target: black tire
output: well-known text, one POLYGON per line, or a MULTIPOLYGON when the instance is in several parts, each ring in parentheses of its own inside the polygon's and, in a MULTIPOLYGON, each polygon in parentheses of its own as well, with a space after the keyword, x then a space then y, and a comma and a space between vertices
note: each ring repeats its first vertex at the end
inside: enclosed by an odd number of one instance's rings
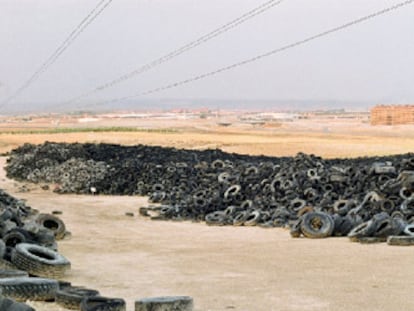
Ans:
POLYGON ((248 216, 248 212, 246 211, 241 211, 236 213, 233 219, 233 225, 236 226, 242 226, 247 218, 248 216))
POLYGON ((362 237, 365 237, 372 236, 372 235, 375 231, 375 225, 373 220, 369 220, 369 221, 362 223, 359 225, 355 227, 348 233, 348 237, 352 240, 362 237))
POLYGON ((225 225, 225 221, 226 217, 225 213, 221 211, 215 211, 217 212, 213 212, 206 215, 205 220, 207 225, 218 225, 220 226, 225 225))
POLYGON ((85 297, 98 296, 99 292, 95 290, 89 289, 82 287, 73 287, 69 286, 62 289, 57 290, 55 298, 55 302, 59 305, 65 308, 73 310, 80 310, 80 306, 82 302, 85 297))
POLYGON ((18 270, 4 269, 0 269, 0 279, 3 278, 12 278, 23 277, 27 277, 29 276, 27 272, 26 271, 18 270))
POLYGON ((4 259, 0 259, 0 269, 9 270, 18 270, 16 266, 10 262, 4 259))
POLYGON ((0 239, 0 258, 3 258, 5 254, 6 250, 6 246, 3 240, 0 239))
POLYGON ((60 240, 64 237, 66 229, 64 222, 59 218, 53 215, 49 214, 39 214, 36 219, 36 221, 40 226, 53 232, 55 236, 56 240, 60 240))
POLYGON ((18 244, 23 243, 29 243, 33 242, 33 240, 31 234, 27 231, 23 229, 17 228, 11 230, 4 235, 2 239, 6 246, 10 247, 14 247, 18 244))
POLYGON ((125 311, 126 309, 126 304, 124 300, 122 299, 115 298, 111 298, 96 296, 92 296, 94 297, 86 297, 82 300, 80 310, 83 311, 125 311))
POLYGON ((34 311, 36 310, 27 305, 23 303, 16 302, 8 298, 2 298, 0 295, 0 310, 3 311, 34 311))
POLYGON ((300 219, 296 221, 295 221, 291 227, 290 228, 290 234, 292 238, 298 238, 300 237, 302 233, 301 228, 301 219, 300 219))
POLYGON ((177 296, 173 297, 157 297, 140 299, 135 301, 135 311, 141 311, 162 310, 172 310, 189 311, 193 311, 193 299, 188 296, 177 296))
POLYGON ((409 224, 405 226, 404 230, 404 234, 408 235, 409 236, 414 236, 414 224, 409 224))
POLYGON ((341 222, 338 227, 339 228, 335 228, 335 231, 342 236, 347 236, 350 231, 352 230, 355 225, 353 218, 347 215, 348 216, 345 216, 341 217, 341 222))
POLYGON ((63 277, 65 273, 70 267, 70 262, 64 257, 58 253, 42 246, 31 244, 22 243, 17 245, 12 255, 12 262, 20 269, 29 272, 29 274, 42 277, 46 277, 59 279, 63 277))
POLYGON ((325 238, 331 236, 333 232, 334 228, 334 222, 331 216, 325 213, 319 212, 311 212, 305 214, 302 218, 301 226, 301 230, 304 236, 310 238, 325 238))
POLYGON ((357 237, 359 238, 355 238, 355 241, 360 243, 363 244, 370 244, 379 243, 383 243, 387 241, 387 238, 385 237, 357 237))
POLYGON ((414 244, 414 236, 389 236, 387 240, 387 244, 389 245, 404 246, 413 246, 414 244))
POLYGON ((243 222, 244 226, 256 226, 260 220, 261 217, 261 213, 259 211, 255 210, 248 214, 244 223, 243 222))
POLYGON ((394 229, 393 229, 391 220, 389 219, 385 219, 376 223, 376 229, 372 235, 372 236, 377 237, 386 237, 393 234, 394 229))
POLYGON ((35 300, 40 301, 50 301, 54 300, 55 295, 58 288, 58 281, 50 279, 36 278, 21 277, 19 278, 12 278, 0 279, 0 291, 4 297, 13 299, 17 301, 35 300))

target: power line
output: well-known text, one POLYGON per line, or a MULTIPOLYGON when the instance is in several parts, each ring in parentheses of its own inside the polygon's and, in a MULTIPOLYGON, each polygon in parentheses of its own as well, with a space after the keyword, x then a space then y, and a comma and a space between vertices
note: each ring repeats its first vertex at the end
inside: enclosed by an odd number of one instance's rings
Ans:
POLYGON ((95 93, 114 86, 133 77, 143 73, 182 54, 214 38, 257 16, 282 3, 284 0, 272 0, 266 2, 229 22, 202 36, 171 52, 142 66, 111 81, 101 85, 90 91, 82 94, 64 103, 69 104, 77 101, 82 98, 89 96, 95 93))
POLYGON ((305 44, 317 39, 327 36, 331 34, 345 29, 369 20, 414 3, 414 0, 408 0, 373 13, 351 21, 336 27, 327 30, 281 47, 271 50, 267 52, 239 62, 202 74, 183 80, 152 89, 133 95, 113 99, 96 103, 92 106, 102 105, 114 102, 131 99, 133 98, 156 93, 169 89, 177 87, 209 77, 245 65, 252 63, 259 60, 285 51, 305 44))
POLYGON ((6 105, 11 101, 18 96, 27 88, 39 78, 41 74, 45 72, 49 67, 53 65, 56 61, 64 52, 84 30, 104 11, 113 0, 101 0, 75 28, 57 49, 53 53, 27 81, 0 105, 0 107, 4 107, 6 105))

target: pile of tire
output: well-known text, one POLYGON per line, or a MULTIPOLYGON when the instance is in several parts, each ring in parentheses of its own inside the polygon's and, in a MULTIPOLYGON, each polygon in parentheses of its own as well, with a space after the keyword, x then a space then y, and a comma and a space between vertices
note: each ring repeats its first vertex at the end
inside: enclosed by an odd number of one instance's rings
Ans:
POLYGON ((141 208, 140 213, 153 219, 205 221, 209 225, 257 226, 268 227, 291 227, 293 236, 303 236, 311 238, 332 236, 349 236, 355 241, 383 239, 389 236, 402 235, 410 224, 414 223, 414 155, 410 154, 375 157, 365 157, 350 159, 323 159, 317 156, 300 153, 293 157, 278 157, 250 156, 223 152, 219 150, 208 150, 200 151, 139 145, 135 146, 125 146, 102 144, 70 144, 47 143, 40 145, 27 144, 11 152, 7 168, 8 176, 19 180, 59 184, 58 191, 66 193, 92 193, 148 196, 150 203, 160 203, 160 206, 141 208), (83 163, 88 163, 89 170, 63 172, 61 168, 84 167, 83 163), (370 222, 369 230, 361 230, 366 222, 370 222))
POLYGON ((63 259, 57 252, 57 240, 63 239, 67 233, 65 224, 62 220, 54 215, 40 213, 36 210, 28 206, 22 201, 17 199, 0 189, 0 261, 2 265, 14 265, 23 270, 27 271, 33 275, 42 276, 46 276, 61 277, 70 266, 69 262, 63 259))
POLYGON ((43 301, 54 300, 59 284, 58 280, 62 279, 70 267, 70 263, 67 259, 57 252, 57 241, 65 237, 66 229, 63 221, 54 215, 42 214, 28 206, 22 201, 17 199, 0 189, 0 311, 34 311, 34 309, 22 302, 29 300, 39 300, 43 301))

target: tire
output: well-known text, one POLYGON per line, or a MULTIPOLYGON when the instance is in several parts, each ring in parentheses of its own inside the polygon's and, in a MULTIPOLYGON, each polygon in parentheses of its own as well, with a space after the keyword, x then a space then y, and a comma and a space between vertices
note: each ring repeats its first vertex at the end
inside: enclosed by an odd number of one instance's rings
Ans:
POLYGON ((355 223, 351 216, 338 216, 342 218, 341 219, 340 223, 338 226, 338 228, 335 227, 335 232, 336 230, 337 235, 343 236, 347 236, 350 231, 352 230, 355 225, 355 223))
POLYGON ((82 302, 85 297, 98 296, 99 292, 95 290, 89 289, 82 287, 70 287, 72 286, 57 290, 55 298, 55 302, 59 305, 65 308, 73 310, 80 310, 80 306, 82 302))
POLYGON ((376 229, 374 233, 372 235, 375 237, 386 237, 391 235, 395 235, 395 229, 393 226, 392 219, 390 218, 386 219, 384 219, 376 223, 376 229))
POLYGON ((0 297, 0 310, 3 311, 34 311, 36 310, 27 305, 23 303, 16 302, 8 298, 4 298, 0 297))
POLYGON ((236 213, 233 219, 233 226, 242 226, 247 218, 248 216, 248 212, 246 211, 241 211, 236 213))
POLYGON ((64 237, 66 229, 64 222, 62 220, 55 216, 50 214, 39 214, 36 219, 36 221, 40 226, 53 232, 55 236, 56 240, 60 240, 64 237))
POLYGON ((220 211, 215 211, 217 212, 213 212, 206 215, 205 220, 207 225, 218 225, 220 226, 225 225, 225 220, 226 216, 224 212, 220 211))
POLYGON ((0 279, 3 278, 12 278, 23 277, 27 277, 29 276, 27 272, 26 271, 18 270, 4 269, 0 269, 0 279))
POLYGON ((355 227, 348 233, 348 237, 352 240, 362 237, 372 236, 372 234, 375 230, 374 224, 373 220, 369 220, 369 221, 361 223, 361 224, 355 227))
POLYGON ((389 236, 387 240, 387 244, 389 245, 404 246, 413 246, 414 244, 414 236, 389 236))
POLYGON ((145 311, 158 310, 171 311, 175 310, 186 311, 193 311, 193 298, 186 296, 178 296, 176 297, 157 297, 141 299, 135 301, 135 311, 145 311))
POLYGON ((3 240, 0 239, 0 258, 3 258, 5 254, 6 250, 6 246, 3 240))
POLYGON ((29 274, 42 277, 46 277, 59 279, 63 277, 65 273, 70 267, 70 262, 64 257, 58 253, 42 246, 31 244, 22 243, 17 245, 12 255, 12 262, 20 269, 29 272, 29 274))
POLYGON ((293 224, 290 229, 290 234, 292 238, 298 238, 300 237, 302 233, 301 228, 301 219, 300 219, 293 223, 293 224))
POLYGON ((4 259, 0 259, 0 269, 7 270, 18 270, 16 266, 10 262, 4 259))
POLYGON ((414 238, 414 224, 409 224, 405 226, 404 230, 404 234, 408 235, 409 236, 413 236, 414 238))
POLYGON ((113 298, 109 298, 97 296, 95 297, 86 297, 82 300, 80 308, 81 311, 125 311, 126 309, 126 305, 124 300, 123 299, 113 298))
POLYGON ((311 212, 304 215, 301 219, 302 219, 301 226, 301 230, 304 236, 310 238, 325 238, 331 236, 333 232, 334 228, 334 222, 331 216, 325 213, 319 212, 311 212))
POLYGON ((259 211, 253 211, 248 214, 244 223, 243 222, 244 226, 256 226, 260 220, 261 216, 261 215, 259 211))
POLYGON ((310 206, 306 206, 302 208, 297 212, 297 216, 300 217, 309 212, 314 212, 314 208, 310 206))
POLYGON ((3 296, 13 299, 17 301, 35 300, 40 301, 50 301, 54 300, 55 295, 58 288, 58 281, 50 279, 36 278, 21 277, 19 278, 14 278, 0 279, 0 290, 3 296))
POLYGON ((358 237, 360 238, 355 238, 355 242, 358 242, 362 244, 370 244, 379 243, 383 243, 387 241, 387 238, 385 237, 358 237))
POLYGON ((296 198, 290 202, 290 203, 288 207, 288 211, 289 209, 292 213, 296 214, 303 209, 306 205, 306 201, 302 199, 296 198))
POLYGON ((232 198, 238 194, 241 190, 241 186, 239 185, 232 185, 225 191, 224 196, 225 199, 232 198))
POLYGON ((6 246, 13 247, 14 247, 18 244, 23 243, 31 243, 33 240, 29 232, 23 229, 21 229, 15 228, 17 229, 13 229, 4 235, 2 239, 6 246))

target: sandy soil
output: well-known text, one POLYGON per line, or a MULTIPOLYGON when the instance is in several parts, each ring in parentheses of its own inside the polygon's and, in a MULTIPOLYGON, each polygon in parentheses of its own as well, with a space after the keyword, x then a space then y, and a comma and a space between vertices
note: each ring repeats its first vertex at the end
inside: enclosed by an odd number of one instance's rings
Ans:
MULTIPOLYGON (((44 212, 63 210, 62 218, 73 235, 72 239, 59 242, 60 251, 72 261, 72 269, 66 279, 76 285, 82 285, 97 289, 104 295, 126 299, 129 311, 133 310, 133 300, 143 297, 165 295, 189 295, 194 297, 196 311, 244 310, 255 311, 283 310, 287 311, 304 310, 414 310, 414 302, 411 298, 414 288, 414 264, 413 249, 382 244, 372 245, 361 245, 349 242, 346 238, 333 238, 321 240, 291 239, 287 230, 237 227, 210 227, 200 223, 157 222, 138 216, 138 208, 146 204, 146 198, 133 197, 58 195, 32 185, 29 193, 19 193, 19 184, 5 178, 4 173, 0 168, 0 187, 20 198, 26 198, 29 205, 44 212), (135 217, 124 216, 125 212, 135 212, 135 217)), ((141 132, 115 133, 90 133, 18 135, 0 133, 0 152, 6 152, 26 142, 41 143, 45 141, 88 142, 106 142, 132 145, 137 143, 199 149, 218 147, 226 151, 250 154, 293 155, 300 151, 328 157, 342 157, 413 152, 414 131, 412 126, 398 127, 370 127, 364 124, 305 121, 273 128, 254 128, 243 124, 221 129, 210 122, 161 124, 149 122, 145 127, 177 128, 179 132, 166 134, 141 132)), ((31 303, 39 311, 63 310, 55 304, 31 303)), ((0 162, 2 168, 5 162, 3 157, 0 162)))
MULTIPOLYGON (((0 169, 0 187, 17 197, 26 199, 29 205, 44 212, 63 210, 62 218, 73 235, 71 239, 59 242, 60 252, 72 261, 72 269, 65 279, 76 285, 82 285, 97 289, 104 295, 123 298, 128 302, 127 310, 132 311, 134 300, 143 297, 165 295, 189 295, 194 297, 196 311, 251 310, 259 311, 332 310, 342 311, 414 310, 414 301, 411 297, 414 290, 413 248, 389 246, 385 244, 361 245, 349 242, 346 238, 332 238, 320 240, 292 239, 285 229, 267 229, 252 227, 209 227, 202 223, 156 222, 137 215, 138 208, 146 203, 145 198, 134 197, 59 195, 34 187, 29 193, 18 193, 19 184, 5 178, 4 171, 0 169), (135 217, 126 217, 124 212, 135 212, 135 217)), ((65 310, 52 303, 31 303, 39 311, 65 310)), ((5 158, 1 158, 0 167, 4 166, 5 158)))

